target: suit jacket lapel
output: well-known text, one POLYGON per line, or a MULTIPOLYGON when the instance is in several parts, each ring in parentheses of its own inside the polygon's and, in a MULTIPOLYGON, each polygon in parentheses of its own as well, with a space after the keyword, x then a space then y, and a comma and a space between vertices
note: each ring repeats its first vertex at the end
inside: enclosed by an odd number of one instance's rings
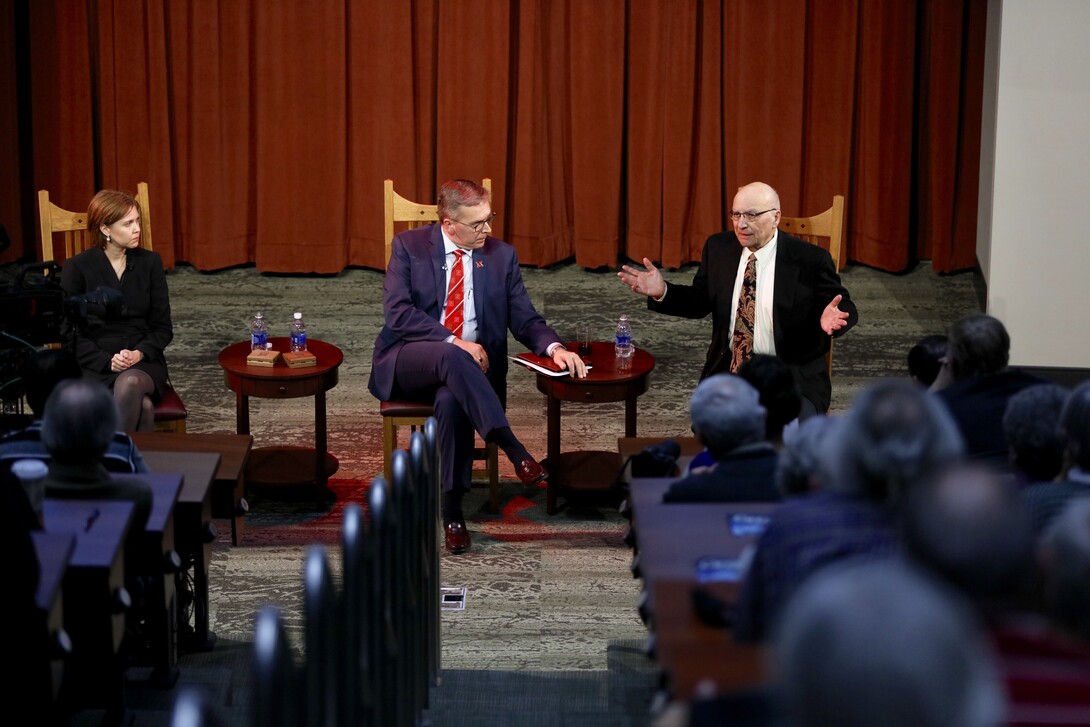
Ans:
POLYGON ((486 238, 485 245, 473 252, 472 272, 474 303, 475 307, 478 341, 482 341, 482 332, 487 325, 487 314, 486 305, 489 276, 490 238, 486 238))
POLYGON ((441 320, 446 303, 446 271, 444 267, 446 263, 444 242, 441 231, 441 227, 438 223, 433 226, 429 241, 432 248, 431 255, 436 295, 436 308, 438 312, 438 319, 441 320))
POLYGON ((788 329, 792 307, 793 293, 796 289, 799 276, 799 268, 789 241, 784 233, 780 232, 778 237, 774 286, 773 317, 774 338, 777 351, 781 351, 784 347, 783 336, 788 329))

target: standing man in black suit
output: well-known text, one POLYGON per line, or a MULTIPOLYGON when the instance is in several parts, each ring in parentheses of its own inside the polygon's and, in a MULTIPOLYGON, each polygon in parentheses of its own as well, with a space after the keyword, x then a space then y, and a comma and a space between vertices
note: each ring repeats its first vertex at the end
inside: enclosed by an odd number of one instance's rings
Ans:
POLYGON ((586 376, 586 366, 576 353, 567 350, 533 305, 522 281, 515 247, 491 236, 493 213, 489 192, 470 180, 452 180, 440 186, 437 203, 438 223, 400 233, 394 239, 384 282, 384 325, 375 342, 369 391, 381 401, 402 399, 432 403, 437 421, 446 550, 461 554, 471 546, 462 511, 462 497, 470 486, 474 430, 503 450, 514 466, 517 476, 527 486, 543 482, 547 474, 513 433, 505 415, 508 331, 536 355, 551 357, 554 363, 576 377, 586 376))
POLYGON ((772 187, 759 181, 739 187, 731 209, 734 231, 712 235, 705 244, 700 265, 691 285, 667 285, 660 271, 645 257, 643 271, 626 265, 618 275, 633 291, 647 296, 650 310, 693 319, 713 314, 712 341, 700 379, 719 373, 731 372, 736 313, 750 256, 756 256, 752 352, 776 355, 790 367, 804 401, 800 418, 827 411, 831 401, 831 386, 825 359, 831 337, 841 335, 858 322, 858 312, 838 275, 829 252, 777 230, 781 215, 779 195, 772 187))

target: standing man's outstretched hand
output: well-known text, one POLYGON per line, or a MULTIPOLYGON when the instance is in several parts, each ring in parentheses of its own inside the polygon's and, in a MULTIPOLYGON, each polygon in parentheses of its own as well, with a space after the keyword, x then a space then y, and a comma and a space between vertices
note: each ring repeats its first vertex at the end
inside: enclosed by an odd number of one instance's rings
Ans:
POLYGON ((622 265, 622 269, 617 275, 633 292, 645 295, 655 299, 661 298, 664 294, 666 289, 666 283, 661 273, 646 256, 642 262, 646 270, 642 271, 627 265, 622 265))
POLYGON ((821 317, 821 327, 826 334, 831 336, 838 330, 846 326, 849 316, 849 312, 841 311, 838 306, 844 296, 837 294, 824 310, 821 317))

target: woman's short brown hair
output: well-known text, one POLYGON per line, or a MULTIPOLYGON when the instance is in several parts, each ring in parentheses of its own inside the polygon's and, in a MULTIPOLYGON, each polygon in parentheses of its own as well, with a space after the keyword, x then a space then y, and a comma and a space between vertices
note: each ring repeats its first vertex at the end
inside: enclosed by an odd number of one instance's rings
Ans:
POLYGON ((105 245, 105 237, 99 232, 102 225, 110 225, 124 217, 134 207, 139 215, 143 215, 138 201, 130 194, 116 190, 100 190, 90 202, 88 209, 88 229, 94 234, 99 233, 99 245, 105 245))

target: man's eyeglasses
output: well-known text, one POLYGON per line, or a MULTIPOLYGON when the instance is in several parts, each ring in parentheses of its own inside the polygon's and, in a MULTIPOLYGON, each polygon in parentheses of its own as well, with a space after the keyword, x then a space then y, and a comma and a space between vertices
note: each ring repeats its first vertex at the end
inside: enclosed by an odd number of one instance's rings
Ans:
POLYGON ((752 222, 758 217, 769 212, 777 211, 777 208, 772 208, 759 212, 749 211, 742 212, 736 211, 731 211, 730 214, 731 219, 735 222, 739 221, 740 218, 744 218, 748 222, 752 222))
POLYGON ((491 229, 491 224, 497 214, 496 212, 492 212, 486 219, 471 223, 467 223, 451 218, 452 221, 472 229, 474 233, 479 233, 487 226, 491 229))

